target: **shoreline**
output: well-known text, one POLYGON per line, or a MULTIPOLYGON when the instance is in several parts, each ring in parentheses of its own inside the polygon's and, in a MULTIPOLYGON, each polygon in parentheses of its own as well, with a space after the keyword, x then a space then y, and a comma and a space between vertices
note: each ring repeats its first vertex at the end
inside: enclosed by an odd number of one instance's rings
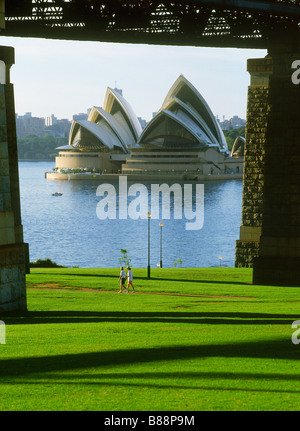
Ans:
POLYGON ((18 159, 18 162, 51 162, 55 163, 55 159, 18 159))
POLYGON ((243 179, 243 173, 213 175, 213 174, 204 175, 194 174, 179 174, 181 175, 174 174, 162 175, 126 174, 108 174, 86 173, 69 174, 53 172, 45 172, 45 179, 52 181, 57 181, 90 180, 96 180, 100 181, 111 180, 117 181, 120 176, 126 176, 128 181, 142 180, 149 181, 154 180, 173 181, 171 180, 180 181, 194 181, 217 180, 222 180, 243 179))

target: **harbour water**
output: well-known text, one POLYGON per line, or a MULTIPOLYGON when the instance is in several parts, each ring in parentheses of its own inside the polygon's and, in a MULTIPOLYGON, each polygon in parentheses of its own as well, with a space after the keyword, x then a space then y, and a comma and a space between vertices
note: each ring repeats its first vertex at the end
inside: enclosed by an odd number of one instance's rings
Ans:
MULTIPOLYGON (((45 173, 55 167, 54 162, 30 162, 20 161, 19 166, 22 220, 24 232, 24 241, 29 243, 30 261, 49 258, 58 264, 70 267, 119 267, 120 248, 127 249, 133 267, 146 267, 148 260, 148 219, 99 219, 96 212, 98 203, 101 199, 96 193, 99 182, 95 180, 77 181, 46 181, 45 173), (52 196, 55 192, 63 194, 60 196, 52 196)), ((235 242, 238 238, 241 221, 242 191, 242 179, 222 181, 218 180, 200 182, 204 185, 204 224, 201 230, 186 230, 186 219, 174 219, 171 206, 171 219, 150 219, 151 266, 156 267, 160 260, 160 229, 159 222, 163 222, 162 235, 162 255, 163 267, 174 267, 175 262, 177 266, 190 267, 206 267, 217 266, 221 263, 218 257, 222 256, 221 265, 226 266, 234 266, 235 242), (182 260, 182 264, 177 263, 178 259, 182 260)), ((150 183, 144 183, 150 192, 150 183)), ((115 187, 118 192, 118 182, 115 187)))

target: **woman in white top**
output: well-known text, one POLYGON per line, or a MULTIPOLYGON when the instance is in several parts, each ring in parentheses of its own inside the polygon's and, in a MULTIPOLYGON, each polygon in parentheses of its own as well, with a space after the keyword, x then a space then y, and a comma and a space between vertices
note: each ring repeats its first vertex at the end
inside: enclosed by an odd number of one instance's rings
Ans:
POLYGON ((129 292, 129 286, 131 286, 133 290, 132 293, 133 293, 137 292, 135 290, 132 281, 133 283, 133 273, 130 267, 125 268, 128 270, 127 277, 127 288, 126 290, 128 294, 129 292))
POLYGON ((125 288, 125 286, 126 274, 122 266, 120 269, 120 271, 121 269, 119 278, 120 284, 120 289, 119 293, 122 293, 122 288, 126 289, 125 288))

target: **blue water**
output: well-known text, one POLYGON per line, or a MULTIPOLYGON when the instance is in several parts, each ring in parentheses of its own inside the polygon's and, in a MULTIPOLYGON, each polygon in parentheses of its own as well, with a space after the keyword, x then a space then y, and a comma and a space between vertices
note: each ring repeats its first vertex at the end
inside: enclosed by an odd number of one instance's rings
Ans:
MULTIPOLYGON (((85 267, 119 267, 120 248, 127 249, 133 267, 146 267, 148 260, 148 220, 126 220, 112 219, 100 220, 97 216, 96 211, 97 205, 101 199, 96 193, 99 182, 94 180, 80 181, 49 181, 45 179, 45 172, 54 169, 54 162, 19 162, 22 220, 24 232, 24 241, 29 243, 30 251, 30 261, 49 258, 59 264, 70 267, 74 266, 85 267), (61 192, 62 196, 52 197, 53 192, 61 192)), ((185 230, 186 219, 174 220, 172 212, 169 220, 150 220, 151 242, 151 266, 156 267, 160 260, 160 231, 159 222, 163 221, 163 267, 173 267, 173 263, 181 258, 183 267, 210 267, 219 265, 219 256, 222 256, 222 266, 234 266, 235 242, 238 238, 241 221, 242 189, 242 180, 230 180, 226 181, 204 181, 204 224, 202 230, 185 230)), ((150 184, 143 183, 149 188, 150 184)))

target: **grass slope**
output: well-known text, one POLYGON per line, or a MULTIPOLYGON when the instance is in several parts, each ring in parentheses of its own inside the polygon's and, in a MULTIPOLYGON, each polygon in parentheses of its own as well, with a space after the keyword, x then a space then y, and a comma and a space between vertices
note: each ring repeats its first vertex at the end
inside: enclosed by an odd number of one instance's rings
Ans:
POLYGON ((300 346, 291 342, 292 322, 300 318, 299 288, 263 286, 253 286, 251 282, 252 272, 248 269, 219 268, 171 269, 156 269, 151 272, 152 278, 148 280, 144 269, 134 269, 134 284, 138 294, 118 294, 118 271, 111 269, 32 269, 27 278, 28 311, 21 316, 11 314, 0 316, 6 322, 6 345, 0 345, 1 410, 131 410, 174 411, 211 410, 298 410, 300 406, 298 396, 300 389, 300 346))

